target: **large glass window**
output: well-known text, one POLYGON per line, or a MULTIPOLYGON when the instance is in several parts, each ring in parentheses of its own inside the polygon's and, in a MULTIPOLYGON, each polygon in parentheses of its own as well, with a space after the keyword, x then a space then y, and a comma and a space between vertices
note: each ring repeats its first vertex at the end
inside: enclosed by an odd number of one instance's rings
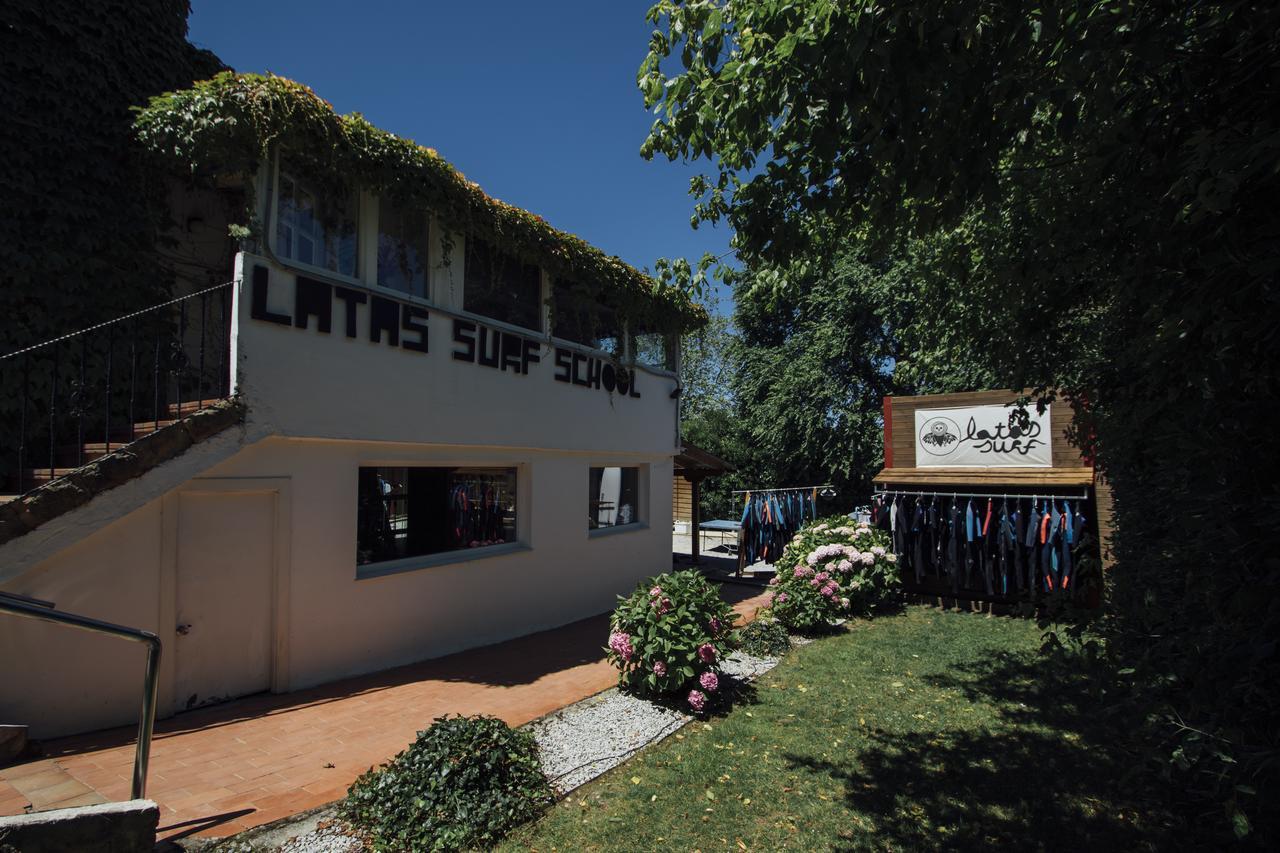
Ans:
POLYGON ((279 175, 277 200, 275 252, 282 258, 354 277, 356 273, 357 241, 356 200, 354 196, 344 199, 323 199, 282 168, 279 175))
POLYGON ((475 238, 466 238, 463 308, 469 312, 540 332, 542 311, 541 284, 539 268, 496 250, 483 241, 475 238))
POLYGON ((639 484, 639 469, 635 467, 591 467, 589 480, 588 527, 592 530, 636 523, 640 521, 638 492, 639 484))
POLYGON ((610 353, 622 354, 621 324, 612 310, 601 305, 579 289, 572 281, 557 281, 552 293, 553 336, 610 353))
POLYGON ((643 332, 634 336, 632 340, 632 357, 636 363, 671 371, 675 370, 676 340, 674 336, 661 333, 651 333, 643 332))
POLYGON ((360 467, 359 474, 357 520, 357 565, 361 565, 516 542, 516 468, 404 467, 360 467))
POLYGON ((421 210, 404 209, 382 197, 379 201, 377 268, 377 283, 381 286, 419 297, 427 298, 429 232, 427 213, 421 210))

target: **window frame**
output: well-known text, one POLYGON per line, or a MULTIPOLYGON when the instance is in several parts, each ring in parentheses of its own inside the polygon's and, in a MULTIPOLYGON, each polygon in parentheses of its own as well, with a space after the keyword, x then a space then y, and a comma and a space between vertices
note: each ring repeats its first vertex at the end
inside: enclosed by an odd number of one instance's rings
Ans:
POLYGON ((612 464, 604 463, 590 463, 587 468, 587 513, 588 523, 586 527, 587 538, 592 539, 625 533, 647 530, 650 525, 650 466, 644 463, 627 461, 612 464), (605 468, 636 469, 635 503, 636 515, 634 520, 625 524, 594 528, 590 527, 592 470, 605 468))
POLYGON ((433 262, 438 261, 439 248, 432 248, 438 241, 437 225, 433 211, 423 207, 422 212, 426 219, 426 257, 424 263, 425 279, 424 283, 425 295, 419 295, 398 290, 383 284, 379 281, 378 256, 379 241, 382 234, 381 208, 384 203, 391 205, 396 204, 390 198, 372 193, 369 207, 371 214, 368 232, 370 236, 371 246, 370 269, 361 283, 372 290, 438 308, 434 298, 435 285, 433 273, 433 262))
POLYGON ((351 519, 354 528, 352 537, 353 553, 359 550, 359 469, 367 468, 512 469, 515 473, 515 539, 508 542, 473 548, 464 548, 366 563, 355 562, 355 580, 364 580, 482 560, 531 551, 529 510, 530 502, 529 468, 527 464, 510 460, 491 461, 463 460, 420 460, 360 461, 355 465, 352 487, 351 519))
POLYGON ((538 264, 527 264, 518 257, 503 252, 481 238, 471 234, 462 234, 463 243, 461 248, 462 262, 462 281, 461 294, 456 310, 467 318, 487 324, 493 324, 518 332, 526 337, 531 335, 544 339, 549 339, 546 301, 547 295, 545 270, 538 264), (536 306, 536 314, 537 328, 521 326, 510 321, 481 314, 471 309, 466 308, 468 265, 468 256, 472 250, 473 241, 478 241, 484 244, 491 254, 498 253, 506 255, 508 259, 520 266, 530 266, 537 270, 538 280, 538 296, 536 306))
MULTIPOLYGON (((313 275, 331 277, 344 282, 367 286, 362 274, 364 265, 363 257, 367 243, 365 193, 358 188, 355 192, 355 259, 353 275, 286 257, 280 251, 277 238, 280 221, 279 201, 281 178, 281 151, 277 146, 272 164, 268 203, 269 209, 269 221, 266 229, 266 244, 274 261, 285 267, 294 269, 313 275)), ((290 179, 298 183, 297 178, 290 174, 290 179)))

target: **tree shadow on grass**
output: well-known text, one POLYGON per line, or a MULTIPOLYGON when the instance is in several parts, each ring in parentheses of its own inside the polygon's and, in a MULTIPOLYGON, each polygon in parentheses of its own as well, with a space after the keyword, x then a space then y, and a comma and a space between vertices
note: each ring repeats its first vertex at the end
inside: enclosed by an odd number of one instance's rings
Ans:
POLYGON ((994 729, 944 727, 934 731, 872 732, 869 746, 836 760, 795 753, 785 756, 795 769, 841 783, 848 808, 868 820, 861 833, 841 835, 850 839, 847 849, 976 849, 994 845, 1029 850, 1135 850, 1177 847, 1168 816, 1147 804, 1126 787, 1128 760, 1113 746, 1114 736, 1093 711, 1095 703, 1076 674, 1050 671, 1014 656, 999 655, 928 678, 935 686, 957 691, 956 705, 979 703, 994 708, 994 729))

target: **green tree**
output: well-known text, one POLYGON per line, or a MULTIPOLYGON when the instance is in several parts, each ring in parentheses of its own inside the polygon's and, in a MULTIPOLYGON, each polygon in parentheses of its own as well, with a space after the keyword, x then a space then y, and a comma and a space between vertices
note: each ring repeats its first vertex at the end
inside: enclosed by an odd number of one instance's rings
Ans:
POLYGON ((649 11, 656 28, 638 78, 648 106, 658 112, 644 154, 708 159, 713 173, 694 182, 695 220, 728 219, 754 289, 777 293, 816 282, 796 269, 820 271, 851 246, 884 258, 916 238, 933 254, 932 275, 911 284, 917 320, 937 335, 904 358, 929 375, 949 363, 989 366, 996 384, 1060 389, 1076 408, 1078 433, 1096 448, 1117 497, 1116 557, 1107 623, 1110 647, 1129 668, 1152 724, 1142 729, 1173 782, 1208 829, 1261 840, 1274 833, 1278 751, 1280 656, 1276 650, 1280 485, 1268 472, 1280 469, 1270 427, 1280 386, 1272 359, 1278 317, 1280 98, 1280 6, 1247 0, 1176 5, 1122 0, 1028 4, 1003 0, 909 0, 872 4, 809 0, 662 0, 649 11))

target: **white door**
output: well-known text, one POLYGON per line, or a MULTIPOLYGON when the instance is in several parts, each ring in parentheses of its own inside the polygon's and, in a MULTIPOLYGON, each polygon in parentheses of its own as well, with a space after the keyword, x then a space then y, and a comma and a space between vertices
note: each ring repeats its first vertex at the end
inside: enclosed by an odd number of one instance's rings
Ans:
POLYGON ((276 493, 194 493, 179 493, 177 541, 175 669, 175 710, 179 711, 270 689, 271 666, 276 493))

